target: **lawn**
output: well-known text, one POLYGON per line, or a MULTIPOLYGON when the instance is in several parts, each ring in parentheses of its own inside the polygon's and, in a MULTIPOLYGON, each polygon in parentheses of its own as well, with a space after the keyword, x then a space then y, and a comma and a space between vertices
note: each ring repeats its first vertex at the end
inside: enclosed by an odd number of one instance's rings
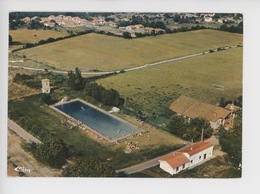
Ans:
POLYGON ((181 95, 184 95, 201 100, 208 103, 217 104, 221 97, 231 100, 242 94, 242 47, 231 49, 200 56, 183 60, 146 68, 135 71, 125 73, 115 76, 99 80, 98 83, 107 88, 113 88, 119 91, 119 93, 127 99, 125 106, 134 107, 134 109, 143 111, 147 114, 163 112, 171 102, 181 95), (224 85, 224 92, 216 89, 211 89, 212 84, 224 85))
POLYGON ((57 69, 68 70, 78 67, 83 71, 98 70, 103 71, 120 70, 129 67, 133 67, 149 63, 186 55, 220 47, 241 44, 243 41, 243 35, 214 30, 199 30, 188 32, 162 35, 128 40, 126 39, 116 37, 97 34, 93 33, 79 36, 41 46, 20 51, 17 53, 24 55, 28 58, 49 64, 57 69))
POLYGON ((15 30, 10 30, 9 33, 12 37, 13 42, 26 43, 35 43, 40 41, 41 40, 46 40, 51 37, 51 38, 55 38, 62 37, 69 35, 67 32, 59 32, 52 30, 36 30, 22 29, 19 29, 15 30))

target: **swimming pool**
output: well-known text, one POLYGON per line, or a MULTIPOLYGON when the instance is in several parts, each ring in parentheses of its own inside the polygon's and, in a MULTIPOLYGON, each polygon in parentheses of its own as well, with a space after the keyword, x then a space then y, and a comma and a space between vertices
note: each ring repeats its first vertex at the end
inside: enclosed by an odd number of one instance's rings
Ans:
POLYGON ((77 99, 72 101, 52 106, 57 109, 62 113, 71 117, 79 121, 83 124, 89 129, 96 133, 102 137, 110 141, 115 141, 115 140, 123 138, 131 134, 133 134, 137 132, 137 130, 135 126, 113 115, 95 107, 95 106, 80 99, 77 99))

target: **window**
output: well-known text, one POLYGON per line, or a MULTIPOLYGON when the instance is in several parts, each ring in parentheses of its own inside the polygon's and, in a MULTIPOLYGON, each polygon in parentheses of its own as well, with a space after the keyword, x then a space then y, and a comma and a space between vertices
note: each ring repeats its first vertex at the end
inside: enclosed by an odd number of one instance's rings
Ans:
POLYGON ((192 165, 193 161, 193 160, 190 161, 192 165))
POLYGON ((201 156, 199 156, 199 159, 201 159, 201 156))
POLYGON ((185 164, 184 163, 182 168, 184 169, 185 168, 185 164))
POLYGON ((177 167, 176 170, 177 172, 179 169, 179 167, 177 167))

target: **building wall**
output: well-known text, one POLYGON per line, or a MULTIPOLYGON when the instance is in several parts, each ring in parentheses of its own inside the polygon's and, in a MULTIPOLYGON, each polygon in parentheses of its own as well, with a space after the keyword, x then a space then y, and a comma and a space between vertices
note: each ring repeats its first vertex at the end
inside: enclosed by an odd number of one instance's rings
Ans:
POLYGON ((220 127, 222 123, 223 119, 219 119, 215 122, 210 121, 210 125, 212 129, 216 129, 220 127))
POLYGON ((175 174, 176 174, 183 170, 187 169, 190 165, 190 164, 189 162, 184 165, 185 166, 181 165, 180 166, 176 168, 172 168, 166 161, 160 161, 160 168, 172 175, 175 174))
POLYGON ((184 165, 185 166, 181 165, 177 168, 173 168, 165 161, 159 161, 160 163, 160 168, 165 171, 172 175, 175 174, 176 174, 183 170, 188 169, 188 168, 193 166, 213 156, 213 146, 210 147, 198 153, 191 156, 188 155, 190 154, 184 153, 189 159, 189 162, 184 165))
POLYGON ((213 146, 210 147, 198 153, 191 156, 190 157, 190 167, 195 165, 201 162, 206 159, 210 158, 213 154, 213 146))
POLYGON ((160 161, 160 168, 172 175, 177 173, 175 172, 177 171, 173 171, 175 170, 165 161, 160 161))

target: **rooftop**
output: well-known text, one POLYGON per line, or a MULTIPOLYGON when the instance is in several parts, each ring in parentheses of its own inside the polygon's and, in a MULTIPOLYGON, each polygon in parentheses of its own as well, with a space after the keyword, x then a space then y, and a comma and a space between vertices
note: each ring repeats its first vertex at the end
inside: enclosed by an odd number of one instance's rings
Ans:
POLYGON ((183 153, 187 153, 191 156, 200 152, 210 147, 214 146, 214 145, 208 142, 199 142, 197 143, 196 143, 187 147, 183 148, 179 150, 178 151, 178 152, 183 153))
POLYGON ((227 117, 230 113, 230 111, 224 108, 223 108, 196 100, 185 96, 180 96, 179 98, 172 103, 169 107, 171 110, 177 113, 181 114, 190 118, 199 118, 197 117, 203 118, 209 121, 216 122, 219 118, 223 119, 227 117))
POLYGON ((187 163, 188 161, 189 163, 189 159, 185 156, 186 155, 182 153, 178 153, 178 152, 173 154, 163 157, 165 158, 160 159, 161 161, 165 161, 173 168, 175 168, 182 165, 187 163))

